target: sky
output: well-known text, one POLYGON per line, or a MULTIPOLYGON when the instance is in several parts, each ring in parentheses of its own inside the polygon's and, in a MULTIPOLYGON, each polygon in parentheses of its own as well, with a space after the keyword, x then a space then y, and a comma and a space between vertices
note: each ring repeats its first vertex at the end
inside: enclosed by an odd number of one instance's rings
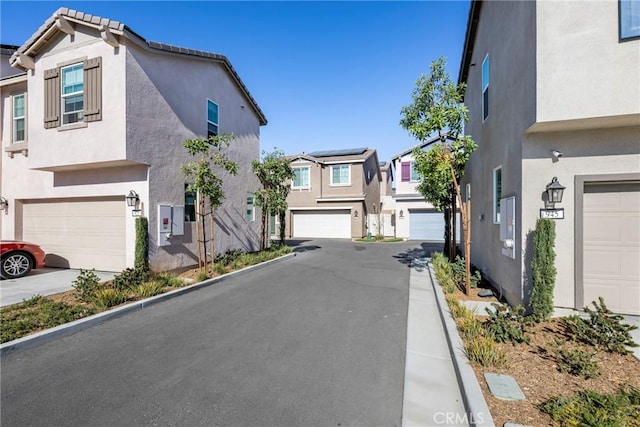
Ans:
POLYGON ((447 71, 453 81, 457 81, 470 3, 466 0, 430 1, 320 1, 225 1, 21 1, 1 0, 0 5, 0 40, 2 44, 22 45, 60 6, 122 22, 147 40, 223 54, 228 58, 266 116, 269 123, 260 130, 261 149, 268 152, 276 148, 290 154, 323 150, 366 147, 377 149, 379 161, 389 161, 393 155, 411 147, 418 142, 399 125, 401 108, 411 103, 412 91, 419 76, 428 73, 431 62, 443 55, 447 60, 447 71))

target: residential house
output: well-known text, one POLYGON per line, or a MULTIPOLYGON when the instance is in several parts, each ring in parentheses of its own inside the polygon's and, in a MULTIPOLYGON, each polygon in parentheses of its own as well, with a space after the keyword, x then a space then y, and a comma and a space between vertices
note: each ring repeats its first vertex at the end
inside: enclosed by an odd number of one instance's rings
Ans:
POLYGON ((249 251, 258 249, 259 229, 252 196, 259 184, 251 171, 251 161, 259 158, 259 132, 267 120, 228 59, 223 55, 147 41, 123 23, 60 7, 23 45, 12 51, 9 63, 18 74, 2 78, 2 196, 9 201, 9 209, 2 214, 2 238, 27 240, 40 244, 47 253, 47 265, 115 271, 134 266, 135 216, 148 216, 150 265, 153 270, 164 270, 193 265, 197 260, 198 249, 194 195, 186 191, 187 183, 180 166, 194 159, 187 154, 182 141, 199 136, 234 133, 235 139, 225 153, 239 165, 237 176, 222 175, 226 200, 216 212, 215 252, 238 248, 249 251), (129 195, 132 207, 124 199, 129 195))
POLYGON ((533 234, 539 217, 554 218, 556 227, 555 247, 557 275, 553 302, 557 308, 580 309, 602 296, 610 309, 623 313, 640 315, 640 97, 640 3, 636 0, 596 2, 495 2, 473 1, 470 10, 458 82, 467 84, 464 102, 471 113, 465 130, 479 144, 467 165, 464 184, 470 184, 472 197, 471 260, 495 285, 511 304, 528 303, 532 288, 533 234), (551 203, 546 190, 555 181, 566 188, 561 202, 551 203))
POLYGON ((288 208, 286 235, 291 238, 359 238, 368 234, 367 219, 369 214, 377 214, 381 208, 380 200, 381 174, 376 149, 357 148, 297 154, 288 157, 292 160, 292 165, 295 175, 291 183, 291 190, 287 200, 288 208))
POLYGON ((373 217, 374 221, 373 224, 370 224, 370 228, 375 230, 377 234, 381 234, 387 237, 396 237, 396 232, 395 227, 396 223, 395 210, 395 204, 393 198, 394 191, 393 186, 394 175, 393 173, 392 162, 383 161, 379 163, 381 174, 381 184, 380 188, 381 206, 381 212, 382 214, 380 218, 381 226, 379 230, 377 225, 378 221, 378 217, 373 217))
MULTIPOLYGON (((401 238, 434 242, 444 242, 445 223, 443 212, 435 209, 432 204, 426 201, 423 195, 418 191, 417 187, 420 182, 421 178, 416 169, 413 153, 416 149, 427 150, 432 146, 440 141, 439 137, 433 137, 424 142, 402 151, 392 157, 393 168, 397 171, 395 192, 392 197, 395 205, 396 219, 396 236, 401 238)), ((458 217, 458 231, 460 229, 458 217)), ((459 241, 459 231, 457 235, 459 241)))

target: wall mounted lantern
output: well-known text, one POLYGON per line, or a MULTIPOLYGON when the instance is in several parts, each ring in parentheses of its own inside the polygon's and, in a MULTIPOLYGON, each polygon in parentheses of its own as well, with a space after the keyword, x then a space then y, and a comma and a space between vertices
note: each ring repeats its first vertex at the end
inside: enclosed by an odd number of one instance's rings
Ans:
POLYGON ((558 181, 557 177, 553 177, 552 182, 546 185, 546 190, 548 198, 548 202, 553 204, 562 202, 563 194, 565 187, 561 185, 558 181))
POLYGON ((399 213, 400 218, 403 218, 404 217, 404 213, 402 209, 401 209, 399 213))
POLYGON ((139 201, 139 197, 137 193, 133 190, 130 190, 129 194, 126 197, 127 206, 132 207, 136 207, 139 201))
POLYGON ((5 197, 1 197, 0 195, 0 211, 3 211, 8 212, 9 203, 7 199, 5 197))
POLYGON ((356 210, 354 210, 354 217, 356 217, 357 219, 358 215, 358 211, 356 210))

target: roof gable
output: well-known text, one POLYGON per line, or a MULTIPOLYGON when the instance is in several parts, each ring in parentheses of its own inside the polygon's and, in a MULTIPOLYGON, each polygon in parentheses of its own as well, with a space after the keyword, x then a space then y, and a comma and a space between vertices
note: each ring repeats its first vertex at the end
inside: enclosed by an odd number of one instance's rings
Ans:
MULTIPOLYGON (((417 149, 423 149, 441 140, 439 136, 435 136, 425 141, 411 147, 396 154, 392 157, 392 161, 400 158, 406 155, 411 153, 417 149)), ((447 135, 447 140, 453 141, 455 140, 447 135)))

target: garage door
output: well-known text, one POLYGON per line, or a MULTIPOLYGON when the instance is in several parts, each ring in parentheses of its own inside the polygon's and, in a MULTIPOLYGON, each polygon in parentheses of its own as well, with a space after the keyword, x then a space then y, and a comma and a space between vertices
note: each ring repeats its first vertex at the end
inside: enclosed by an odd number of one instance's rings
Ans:
POLYGON ((110 271, 122 271, 125 267, 125 223, 126 203, 122 197, 107 199, 72 199, 40 201, 24 201, 23 206, 23 239, 41 245, 47 254, 46 261, 47 266, 91 269, 110 271))
POLYGON ((293 235, 297 238, 351 238, 351 218, 349 210, 334 210, 330 211, 297 211, 293 213, 293 235))
POLYGON ((619 313, 640 315, 640 231, 640 183, 585 185, 583 203, 584 220, 583 239, 583 270, 584 304, 591 306, 591 301, 597 301, 599 295, 603 297, 608 308, 619 313))
MULTIPOLYGON (((433 211, 425 211, 413 210, 409 212, 409 238, 413 240, 435 241, 442 242, 444 241, 444 216, 443 212, 433 211)), ((460 241, 461 228, 460 225, 460 217, 458 213, 457 240, 460 241)))

